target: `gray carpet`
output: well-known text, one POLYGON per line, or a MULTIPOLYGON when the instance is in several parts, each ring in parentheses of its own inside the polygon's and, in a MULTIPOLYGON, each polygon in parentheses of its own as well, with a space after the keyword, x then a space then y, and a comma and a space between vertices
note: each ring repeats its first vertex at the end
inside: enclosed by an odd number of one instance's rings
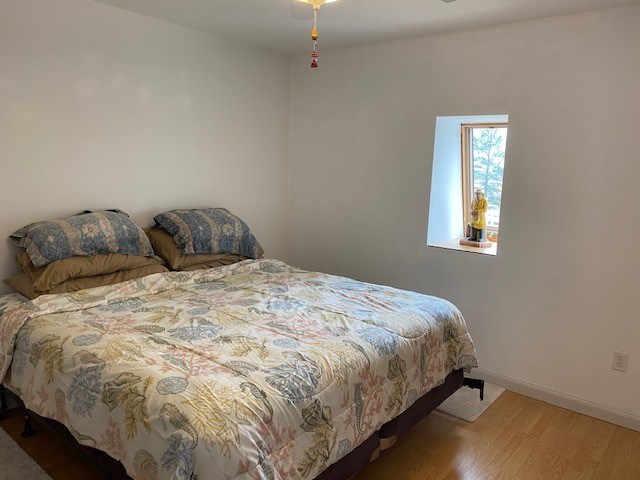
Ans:
POLYGON ((499 397, 506 389, 489 383, 485 383, 484 399, 481 403, 479 396, 479 390, 466 387, 462 387, 440 405, 437 410, 452 416, 469 422, 473 422, 483 414, 499 397))
POLYGON ((30 457, 19 446, 1 427, 0 430, 0 480, 51 480, 51 477, 30 457))

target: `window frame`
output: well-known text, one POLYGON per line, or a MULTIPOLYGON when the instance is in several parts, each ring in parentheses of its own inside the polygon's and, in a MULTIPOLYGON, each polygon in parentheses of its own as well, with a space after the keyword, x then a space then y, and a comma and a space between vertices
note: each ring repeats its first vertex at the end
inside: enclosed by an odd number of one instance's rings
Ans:
MULTIPOLYGON (((473 194, 473 171, 472 148, 473 130, 477 128, 489 129, 498 128, 508 128, 508 122, 484 122, 480 123, 473 123, 461 124, 461 152, 462 174, 463 217, 463 232, 466 232, 467 225, 471 222, 470 212, 473 194)), ((487 233, 495 234, 499 234, 499 229, 487 226, 487 233)))

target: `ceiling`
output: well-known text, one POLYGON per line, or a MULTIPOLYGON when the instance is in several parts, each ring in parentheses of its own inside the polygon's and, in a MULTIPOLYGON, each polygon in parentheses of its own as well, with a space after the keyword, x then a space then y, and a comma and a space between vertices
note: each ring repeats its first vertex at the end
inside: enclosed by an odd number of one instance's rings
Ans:
MULTIPOLYGON (((319 28, 321 50, 487 26, 640 3, 640 0, 458 0, 453 3, 444 3, 440 0, 341 0, 323 7, 319 28)), ((310 47, 310 20, 292 17, 292 0, 95 0, 106 4, 232 39, 236 39, 287 54, 307 52, 310 47)))

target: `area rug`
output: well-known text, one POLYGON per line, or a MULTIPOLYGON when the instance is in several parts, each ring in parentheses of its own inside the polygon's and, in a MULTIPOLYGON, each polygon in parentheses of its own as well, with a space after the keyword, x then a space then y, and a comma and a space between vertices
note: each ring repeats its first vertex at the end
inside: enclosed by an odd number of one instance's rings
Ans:
POLYGON ((484 400, 480 402, 479 390, 466 387, 462 387, 441 404, 437 409, 439 411, 468 422, 473 422, 483 414, 499 397, 506 389, 489 383, 485 383, 484 394, 484 400))
POLYGON ((1 427, 0 430, 0 480, 52 480, 51 478, 1 427))

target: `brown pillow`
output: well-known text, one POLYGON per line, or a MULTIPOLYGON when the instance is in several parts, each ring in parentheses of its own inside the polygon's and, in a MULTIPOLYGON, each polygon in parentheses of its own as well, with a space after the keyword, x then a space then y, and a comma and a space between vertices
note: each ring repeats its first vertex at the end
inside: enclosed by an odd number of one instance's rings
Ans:
POLYGON ((34 299, 43 293, 41 292, 37 292, 33 286, 33 282, 27 273, 22 273, 6 279, 3 281, 10 287, 17 292, 21 294, 30 299, 34 299))
POLYGON ((6 284, 19 293, 31 299, 35 298, 41 295, 57 293, 69 293, 94 287, 110 285, 158 273, 168 272, 168 270, 158 262, 154 265, 143 266, 124 271, 120 271, 102 275, 70 279, 57 285, 52 289, 45 291, 41 291, 36 289, 28 273, 23 273, 4 280, 6 284))
POLYGON ((100 254, 89 257, 77 256, 56 261, 43 267, 35 268, 27 252, 23 251, 15 257, 24 272, 28 274, 33 283, 34 288, 39 291, 47 291, 64 282, 71 279, 97 276, 147 266, 155 266, 162 262, 160 258, 120 254, 100 254))
POLYGON ((227 257, 240 257, 238 258, 222 258, 217 261, 211 261, 203 263, 182 268, 182 271, 192 271, 206 269, 215 268, 236 263, 243 260, 246 260, 246 258, 235 255, 227 255, 227 257))
POLYGON ((172 270, 179 271, 186 271, 207 268, 213 268, 216 266, 226 265, 239 262, 247 259, 247 257, 234 254, 183 254, 178 248, 173 238, 168 232, 161 228, 154 227, 146 230, 145 231, 149 239, 156 254, 162 258, 172 270))

